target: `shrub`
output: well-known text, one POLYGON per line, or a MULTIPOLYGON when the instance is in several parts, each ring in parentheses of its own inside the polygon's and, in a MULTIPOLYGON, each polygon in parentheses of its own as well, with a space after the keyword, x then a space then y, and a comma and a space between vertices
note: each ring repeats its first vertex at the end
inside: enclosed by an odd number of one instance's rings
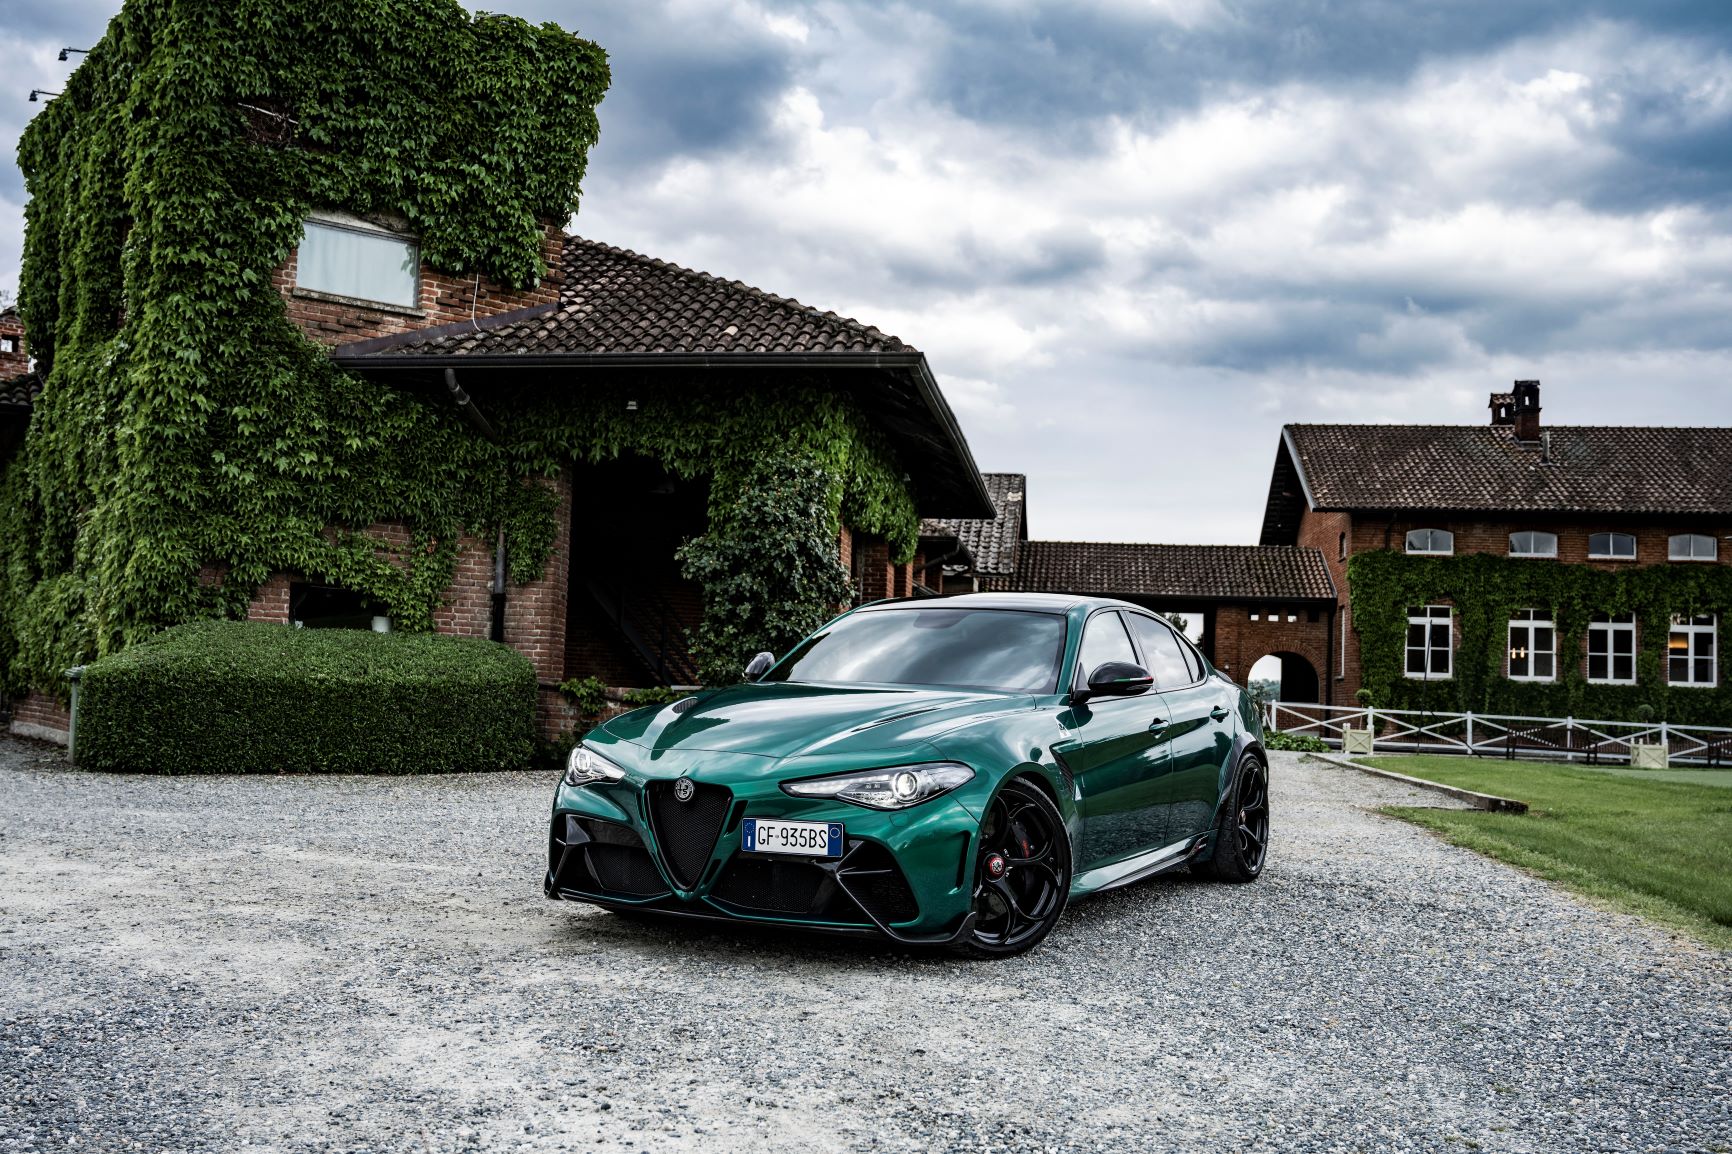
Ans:
POLYGON ((537 678, 528 660, 507 646, 487 641, 426 634, 381 634, 352 630, 311 630, 259 623, 203 621, 177 627, 88 666, 82 678, 76 740, 79 764, 88 769, 164 773, 426 773, 523 768, 531 757, 537 678))
POLYGON ((1329 747, 1323 740, 1311 735, 1286 733, 1279 731, 1267 731, 1264 737, 1264 745, 1267 750, 1275 750, 1314 753, 1328 751, 1329 747))

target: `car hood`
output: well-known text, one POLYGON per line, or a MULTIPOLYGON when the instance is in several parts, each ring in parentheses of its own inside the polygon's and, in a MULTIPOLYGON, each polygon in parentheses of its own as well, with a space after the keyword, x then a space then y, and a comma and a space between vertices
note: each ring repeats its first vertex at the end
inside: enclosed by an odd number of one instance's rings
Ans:
POLYGON ((726 752, 776 759, 895 750, 931 757, 934 752, 914 753, 910 749, 962 724, 975 722, 987 715, 1029 709, 1035 701, 1031 696, 993 692, 889 686, 833 686, 781 683, 755 683, 708 691, 669 705, 638 710, 610 720, 603 728, 610 737, 647 750, 652 758, 676 751, 726 752))

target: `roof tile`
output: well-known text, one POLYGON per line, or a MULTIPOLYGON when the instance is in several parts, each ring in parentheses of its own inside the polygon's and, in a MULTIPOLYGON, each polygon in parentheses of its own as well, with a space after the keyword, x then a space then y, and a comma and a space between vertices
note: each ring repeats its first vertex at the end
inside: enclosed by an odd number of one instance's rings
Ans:
POLYGON ((581 237, 567 237, 561 296, 556 306, 505 314, 477 325, 456 325, 359 343, 349 351, 366 355, 491 355, 632 352, 648 353, 775 352, 915 352, 899 339, 830 311, 819 311, 788 298, 581 237))
POLYGON ((1732 514, 1732 428, 1556 426, 1549 428, 1549 457, 1541 443, 1517 441, 1510 426, 1295 424, 1286 427, 1312 502, 1319 509, 1347 509, 1586 513, 1732 514))
POLYGON ((1334 600, 1335 590, 1320 550, 1296 546, 1186 545, 1029 541, 1023 543, 1015 584, 1020 591, 1132 597, 1191 598, 1205 600, 1334 600))
POLYGON ((1010 576, 1017 571, 1018 545, 1026 538, 1025 507, 1026 476, 1014 473, 982 473, 981 477, 998 513, 994 519, 925 519, 921 530, 929 535, 955 534, 968 549, 975 562, 975 572, 984 576, 1010 576))

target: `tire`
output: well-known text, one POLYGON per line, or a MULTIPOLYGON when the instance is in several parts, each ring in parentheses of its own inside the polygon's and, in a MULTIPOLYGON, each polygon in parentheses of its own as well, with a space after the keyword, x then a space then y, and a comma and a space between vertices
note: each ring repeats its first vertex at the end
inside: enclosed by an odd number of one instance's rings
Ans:
POLYGON ((1213 851, 1210 858, 1193 864, 1193 871, 1202 876, 1229 883, 1244 883, 1255 881, 1263 871, 1267 858, 1270 818, 1267 765, 1254 753, 1248 752, 1241 757, 1235 772, 1233 782, 1216 827, 1213 851))
POLYGON ((958 952, 971 957, 1011 957, 1039 945, 1055 926, 1067 905, 1072 874, 1071 849, 1063 817, 1048 795, 1031 781, 1019 778, 1006 783, 989 804, 981 825, 974 876, 973 910, 976 918, 968 934, 954 945, 958 952))

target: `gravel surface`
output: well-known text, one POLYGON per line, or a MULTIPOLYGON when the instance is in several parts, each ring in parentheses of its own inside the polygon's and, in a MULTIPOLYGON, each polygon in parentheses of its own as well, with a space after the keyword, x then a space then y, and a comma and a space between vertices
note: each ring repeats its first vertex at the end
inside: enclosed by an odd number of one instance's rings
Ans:
POLYGON ((1009 962, 966 962, 848 941, 652 925, 540 896, 549 773, 401 779, 140 779, 70 772, 45 748, 0 737, 0 1150, 609 1151, 1732 1150, 1732 958, 1598 908, 1366 808, 1447 799, 1277 754, 1273 859, 1259 884, 1235 888, 1172 875, 1077 905, 1041 949, 1009 962))

